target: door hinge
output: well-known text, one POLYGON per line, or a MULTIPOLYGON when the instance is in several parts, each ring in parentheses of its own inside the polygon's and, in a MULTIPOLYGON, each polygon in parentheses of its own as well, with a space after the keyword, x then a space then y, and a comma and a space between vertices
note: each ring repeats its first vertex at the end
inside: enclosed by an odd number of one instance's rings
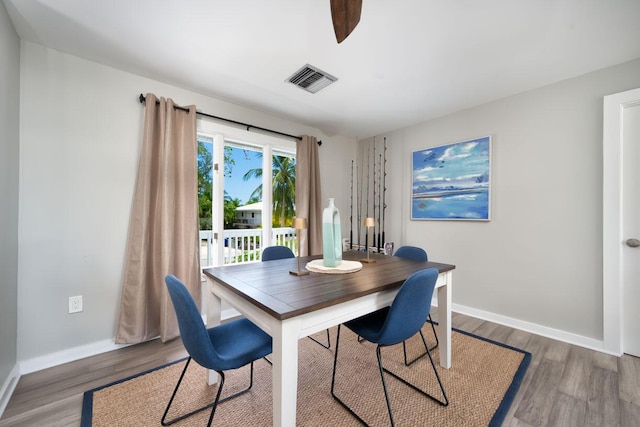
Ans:
POLYGON ((219 169, 219 165, 218 163, 214 163, 214 171, 218 171, 219 169))
POLYGON ((218 239, 218 233, 213 233, 213 239, 216 240, 218 239))

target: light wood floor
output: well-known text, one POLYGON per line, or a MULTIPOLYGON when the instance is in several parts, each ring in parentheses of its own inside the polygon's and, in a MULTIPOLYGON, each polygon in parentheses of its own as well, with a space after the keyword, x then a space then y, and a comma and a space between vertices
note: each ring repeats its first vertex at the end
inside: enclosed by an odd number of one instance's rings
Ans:
MULTIPOLYGON (((531 364, 503 425, 513 427, 563 426, 640 427, 640 359, 626 355, 618 358, 470 317, 453 313, 453 327, 532 352, 531 364)), ((183 357, 186 353, 179 339, 163 345, 157 340, 25 375, 21 378, 0 422, 0 427, 43 426, 80 426, 82 392, 183 357)))

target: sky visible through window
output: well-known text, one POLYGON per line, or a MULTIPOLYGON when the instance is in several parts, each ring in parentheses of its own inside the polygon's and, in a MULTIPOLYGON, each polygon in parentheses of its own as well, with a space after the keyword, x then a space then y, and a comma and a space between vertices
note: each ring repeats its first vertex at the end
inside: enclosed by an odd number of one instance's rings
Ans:
MULTIPOLYGON (((232 199, 238 198, 241 202, 241 206, 247 204, 252 193, 261 183, 261 179, 252 178, 246 181, 243 180, 243 176, 248 170, 262 167, 262 158, 257 155, 258 151, 240 149, 232 146, 232 157, 236 163, 231 166, 231 176, 225 177, 225 190, 232 199)), ((213 145, 209 142, 203 141, 208 151, 212 154, 213 145)))
POLYGON ((261 183, 261 179, 252 178, 246 181, 243 180, 243 177, 248 170, 262 168, 262 157, 257 156, 258 152, 251 150, 245 150, 233 147, 232 150, 232 157, 236 162, 232 166, 231 173, 231 177, 225 176, 225 189, 231 198, 237 198, 241 200, 241 205, 246 205, 252 193, 261 183))

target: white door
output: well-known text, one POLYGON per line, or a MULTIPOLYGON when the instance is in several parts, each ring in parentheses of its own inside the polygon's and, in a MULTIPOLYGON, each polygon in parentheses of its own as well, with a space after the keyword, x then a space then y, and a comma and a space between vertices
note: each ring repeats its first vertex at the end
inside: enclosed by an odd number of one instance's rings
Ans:
POLYGON ((623 352, 640 357, 640 170, 640 104, 623 109, 623 198, 622 202, 623 216, 623 234, 625 241, 623 248, 623 319, 623 352))
POLYGON ((603 148, 604 162, 603 224, 604 286, 603 292, 604 306, 604 338, 605 349, 618 353, 627 353, 640 357, 640 89, 604 97, 604 144, 603 148))

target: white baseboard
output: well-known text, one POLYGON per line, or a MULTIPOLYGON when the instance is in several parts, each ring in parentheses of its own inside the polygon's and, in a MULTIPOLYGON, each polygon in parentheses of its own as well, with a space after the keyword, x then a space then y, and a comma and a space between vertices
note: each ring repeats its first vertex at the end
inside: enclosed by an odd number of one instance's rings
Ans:
MULTIPOLYGON (((452 311, 510 327, 583 347, 597 351, 620 356, 620 354, 611 353, 605 350, 603 341, 555 329, 509 317, 458 304, 452 304, 452 311)), ((106 352, 129 346, 129 344, 120 345, 114 343, 113 339, 108 339, 85 345, 21 361, 15 366, 19 367, 15 377, 59 365, 106 352)), ((234 318, 241 315, 235 309, 229 308, 222 312, 222 320, 234 318)), ((437 299, 433 298, 433 305, 437 307, 437 299)), ((5 384, 2 390, 4 394, 7 386, 5 384)), ((11 384, 11 376, 7 381, 11 384)))
POLYGON ((495 323, 546 337, 600 352, 620 356, 620 354, 616 354, 606 351, 604 347, 604 341, 544 326, 497 314, 457 304, 452 304, 452 311, 495 323))
POLYGON ((20 361, 20 374, 24 375, 77 360, 125 347, 132 344, 115 344, 114 339, 112 338, 56 352, 20 361))
MULTIPOLYGON (((19 374, 24 375, 84 358, 100 354, 132 345, 133 344, 115 344, 114 339, 107 339, 45 355, 25 360, 19 362, 19 374)), ((241 314, 234 309, 230 308, 222 311, 222 320, 233 318, 241 314)), ((206 322, 206 315, 202 317, 206 322)))
POLYGON ((14 367, 2 385, 0 389, 0 416, 1 418, 8 404, 14 390, 19 380, 20 376, 19 364, 17 362, 14 367))

